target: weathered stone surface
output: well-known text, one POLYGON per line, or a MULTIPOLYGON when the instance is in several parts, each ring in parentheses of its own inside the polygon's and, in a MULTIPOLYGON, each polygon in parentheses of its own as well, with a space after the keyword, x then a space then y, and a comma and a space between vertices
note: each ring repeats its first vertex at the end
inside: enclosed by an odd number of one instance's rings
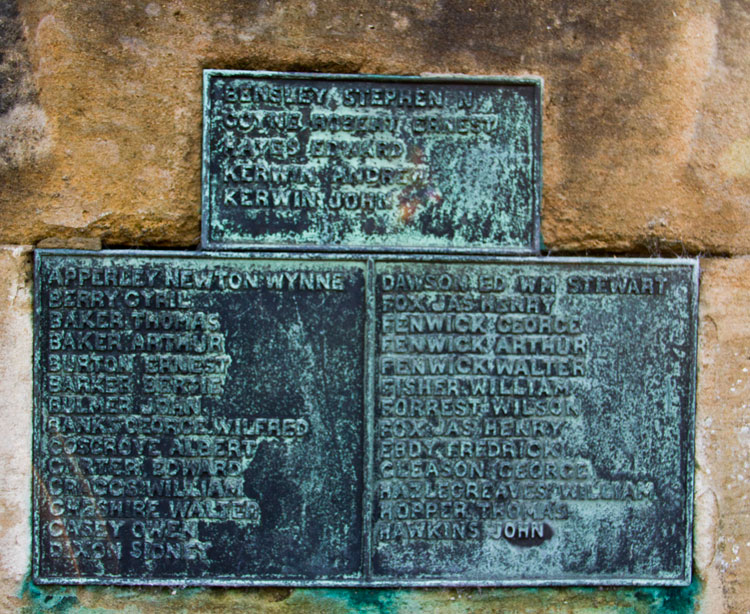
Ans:
POLYGON ((101 239, 97 237, 88 238, 86 237, 70 237, 66 238, 58 237, 50 237, 40 241, 35 247, 40 248, 65 249, 101 250, 101 239))
POLYGON ((46 129, 46 118, 43 110, 39 105, 31 68, 24 41, 22 25, 16 4, 12 2, 5 2, 0 7, 0 77, 0 172, 4 173, 40 162, 51 145, 46 129))
POLYGON ((30 538, 31 426, 31 254, 28 248, 16 247, 0 247, 0 370, 0 422, 3 434, 0 438, 0 463, 3 469, 0 491, 0 612, 17 612, 23 577, 28 571, 31 542, 30 538))
POLYGON ((159 2, 103 3, 97 0, 63 3, 46 0, 19 0, 20 18, 8 7, 3 44, 17 60, 5 60, 3 74, 18 75, 5 83, 0 122, 6 125, 0 201, 4 221, 0 241, 31 244, 46 236, 101 236, 106 245, 193 245, 199 235, 201 71, 202 67, 406 74, 443 73, 538 75, 545 78, 543 234, 552 249, 649 250, 748 252, 750 175, 749 154, 750 38, 745 35, 750 17, 747 3, 673 0, 658 3, 627 0, 618 4, 545 2, 501 4, 476 1, 362 3, 347 6, 332 0, 280 2, 159 2))
POLYGON ((748 416, 750 404, 750 352, 750 258, 726 260, 704 260, 700 304, 698 407, 696 419, 696 567, 705 584, 704 593, 705 612, 744 612, 750 608, 750 594, 747 583, 750 572, 750 506, 747 495, 750 478, 750 420, 748 416))

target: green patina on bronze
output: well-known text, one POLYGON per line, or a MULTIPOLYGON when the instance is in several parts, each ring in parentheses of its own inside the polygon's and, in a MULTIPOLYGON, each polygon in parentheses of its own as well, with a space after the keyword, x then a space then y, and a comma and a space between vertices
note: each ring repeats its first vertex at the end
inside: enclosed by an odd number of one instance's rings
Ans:
MULTIPOLYGON (((697 262, 690 260, 618 260, 407 256, 207 254, 38 251, 35 264, 34 577, 37 583, 320 586, 685 585, 690 583, 692 522, 697 262)), ((295 592, 288 602, 359 599, 361 608, 408 608, 429 593, 295 592)), ((662 597, 646 588, 628 593, 646 601, 662 597)))
POLYGON ((204 72, 203 202, 203 247, 213 249, 264 247, 327 249, 455 250, 503 253, 532 253, 539 249, 539 208, 541 189, 541 80, 488 77, 402 77, 277 73, 208 70, 204 72))
POLYGON ((34 533, 36 574, 46 581, 205 581, 272 578, 344 580, 359 578, 362 544, 364 264, 351 261, 297 261, 103 254, 90 256, 39 254, 36 261, 36 398, 34 462, 36 468, 34 533))

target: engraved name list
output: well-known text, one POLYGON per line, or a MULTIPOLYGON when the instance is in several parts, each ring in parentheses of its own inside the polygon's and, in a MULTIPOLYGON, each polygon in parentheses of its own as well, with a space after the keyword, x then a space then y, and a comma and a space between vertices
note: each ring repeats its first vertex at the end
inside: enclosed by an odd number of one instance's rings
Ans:
POLYGON ((207 71, 205 75, 204 168, 204 245, 208 247, 305 246, 317 249, 356 248, 453 248, 528 252, 536 247, 540 149, 538 80, 346 77, 207 71))
POLYGON ((34 558, 36 581, 207 584, 390 585, 687 582, 690 566, 696 276, 694 261, 497 259, 400 256, 319 257, 84 253, 39 251, 36 258, 34 558))

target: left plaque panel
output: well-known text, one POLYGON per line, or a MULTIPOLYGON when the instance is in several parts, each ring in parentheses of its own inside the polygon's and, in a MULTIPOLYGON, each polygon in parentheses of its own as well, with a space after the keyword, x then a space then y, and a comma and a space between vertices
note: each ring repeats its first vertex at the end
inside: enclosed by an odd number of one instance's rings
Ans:
POLYGON ((362 545, 365 268, 363 263, 312 259, 271 259, 223 256, 123 255, 38 251, 35 264, 34 570, 36 582, 221 584, 347 582, 362 578, 362 545))

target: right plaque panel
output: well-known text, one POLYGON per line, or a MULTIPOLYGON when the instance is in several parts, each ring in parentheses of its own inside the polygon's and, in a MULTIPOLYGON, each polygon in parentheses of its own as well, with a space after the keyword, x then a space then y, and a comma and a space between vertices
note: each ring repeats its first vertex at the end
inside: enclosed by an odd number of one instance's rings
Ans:
POLYGON ((561 584, 688 584, 691 564, 693 444, 697 264, 633 261, 626 264, 568 260, 489 263, 413 261, 378 261, 375 266, 376 347, 372 500, 372 578, 374 583, 561 584))

